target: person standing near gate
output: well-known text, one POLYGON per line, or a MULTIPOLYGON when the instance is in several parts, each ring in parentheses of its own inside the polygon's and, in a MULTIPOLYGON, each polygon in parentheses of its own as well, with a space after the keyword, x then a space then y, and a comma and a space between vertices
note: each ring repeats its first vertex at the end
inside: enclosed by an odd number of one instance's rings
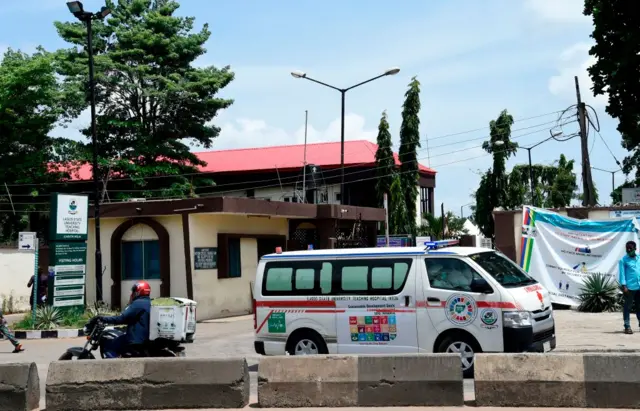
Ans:
POLYGON ((630 324, 630 314, 634 301, 636 309, 636 316, 640 325, 640 267, 639 258, 636 253, 636 243, 633 241, 628 241, 625 246, 626 253, 619 262, 619 281, 624 297, 623 318, 625 334, 633 334, 630 324))

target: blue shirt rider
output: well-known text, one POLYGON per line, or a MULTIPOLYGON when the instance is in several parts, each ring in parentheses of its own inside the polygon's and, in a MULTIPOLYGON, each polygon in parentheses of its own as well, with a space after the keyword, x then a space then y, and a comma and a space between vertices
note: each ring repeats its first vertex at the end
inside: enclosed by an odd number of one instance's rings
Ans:
POLYGON ((120 325, 127 325, 127 329, 125 334, 115 339, 105 356, 108 358, 116 358, 122 355, 127 348, 131 346, 141 345, 147 342, 149 338, 151 301, 150 297, 151 291, 150 285, 145 281, 137 281, 132 287, 129 305, 125 309, 119 316, 100 317, 101 321, 107 324, 120 325))
POLYGON ((630 324, 630 314, 632 306, 635 300, 636 312, 637 319, 640 325, 640 260, 636 252, 636 243, 633 241, 628 241, 625 247, 626 253, 619 262, 619 281, 624 297, 623 315, 624 329, 625 334, 633 334, 630 324))

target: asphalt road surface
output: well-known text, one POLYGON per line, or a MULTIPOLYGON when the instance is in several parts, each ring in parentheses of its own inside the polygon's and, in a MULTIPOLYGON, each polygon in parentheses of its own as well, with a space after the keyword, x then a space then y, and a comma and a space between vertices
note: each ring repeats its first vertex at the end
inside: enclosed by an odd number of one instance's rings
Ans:
MULTIPOLYGON (((624 335, 621 330, 621 313, 584 314, 570 311, 556 311, 556 329, 558 340, 557 351, 627 351, 640 349, 640 331, 633 335, 624 335)), ((261 357, 254 352, 253 343, 253 321, 251 315, 235 318, 216 320, 198 324, 195 343, 185 345, 188 357, 246 357, 249 365, 251 376, 251 394, 254 401, 257 397, 257 369, 261 357)), ((18 354, 11 354, 13 348, 7 340, 0 340, 0 363, 7 363, 19 361, 34 361, 38 367, 41 385, 41 405, 44 409, 44 392, 49 363, 59 358, 70 346, 82 346, 86 340, 82 337, 73 339, 27 340, 23 342, 25 352, 18 354)), ((473 400, 473 380, 465 381, 465 401, 473 400)))

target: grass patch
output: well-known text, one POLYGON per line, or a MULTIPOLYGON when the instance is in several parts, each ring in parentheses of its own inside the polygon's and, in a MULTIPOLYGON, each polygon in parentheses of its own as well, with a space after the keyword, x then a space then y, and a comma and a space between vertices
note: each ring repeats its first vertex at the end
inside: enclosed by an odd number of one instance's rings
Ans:
POLYGON ((83 309, 73 308, 56 308, 49 306, 39 307, 36 312, 36 320, 34 324, 31 311, 25 313, 23 318, 12 325, 12 330, 40 330, 63 329, 81 329, 92 318, 96 316, 110 316, 117 315, 119 312, 111 310, 103 304, 94 304, 83 309))

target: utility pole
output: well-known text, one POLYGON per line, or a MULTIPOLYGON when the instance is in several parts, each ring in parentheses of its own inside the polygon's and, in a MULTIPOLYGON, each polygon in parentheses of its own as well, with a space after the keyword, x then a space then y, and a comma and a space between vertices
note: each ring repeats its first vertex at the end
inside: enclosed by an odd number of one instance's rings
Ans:
POLYGON ((306 160, 307 150, 307 137, 308 115, 308 110, 305 110, 305 118, 304 141, 304 148, 303 171, 303 189, 302 187, 303 194, 302 192, 303 203, 306 203, 307 194, 306 193, 306 170, 307 164, 306 160))
POLYGON ((389 248, 389 224, 388 203, 388 196, 386 192, 385 192, 383 196, 383 200, 385 215, 385 246, 389 248))
POLYGON ((582 162, 583 199, 583 206, 595 206, 596 202, 594 193, 588 147, 588 138, 586 126, 587 118, 586 107, 585 103, 581 101, 579 82, 577 76, 574 77, 575 82, 578 113, 578 120, 580 131, 582 162))

